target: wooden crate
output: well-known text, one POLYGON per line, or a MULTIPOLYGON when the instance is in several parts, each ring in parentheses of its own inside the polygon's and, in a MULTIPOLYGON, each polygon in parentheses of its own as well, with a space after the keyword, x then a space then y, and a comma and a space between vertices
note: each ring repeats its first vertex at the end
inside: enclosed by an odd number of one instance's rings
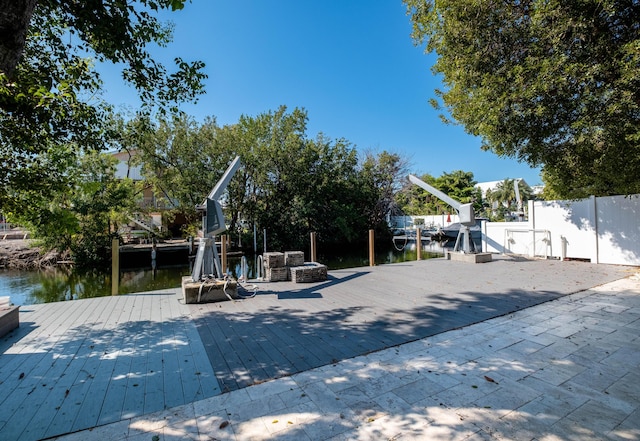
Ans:
POLYGON ((279 268, 265 268, 265 281, 271 282, 284 281, 288 281, 288 272, 286 267, 279 268))
POLYGON ((278 252, 268 252, 263 254, 263 260, 265 269, 280 268, 285 267, 284 253, 278 252))
POLYGON ((304 252, 300 251, 286 251, 284 254, 285 265, 291 267, 304 265, 304 252))

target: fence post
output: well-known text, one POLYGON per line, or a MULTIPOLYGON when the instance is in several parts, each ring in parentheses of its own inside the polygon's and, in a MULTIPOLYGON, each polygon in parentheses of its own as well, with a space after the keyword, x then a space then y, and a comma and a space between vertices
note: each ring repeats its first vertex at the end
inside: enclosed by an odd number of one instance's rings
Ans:
POLYGON ((375 266, 375 262, 374 243, 374 230, 370 228, 369 233, 369 258, 370 266, 375 266))
POLYGON ((421 230, 422 229, 418 228, 416 230, 416 244, 417 260, 421 260, 421 230))

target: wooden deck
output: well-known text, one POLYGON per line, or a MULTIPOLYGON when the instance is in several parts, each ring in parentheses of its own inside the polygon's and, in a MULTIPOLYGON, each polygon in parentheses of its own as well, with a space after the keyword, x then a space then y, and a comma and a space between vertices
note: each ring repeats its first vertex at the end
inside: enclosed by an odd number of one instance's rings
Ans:
POLYGON ((0 440, 35 440, 88 428, 218 395, 220 390, 186 306, 178 304, 175 289, 164 292, 109 297, 20 307, 21 326, 0 341, 0 440))
POLYGON ((261 284, 257 297, 247 300, 200 305, 183 305, 180 289, 21 307, 19 328, 0 340, 0 439, 30 441, 84 429, 183 404, 242 387, 428 336, 500 315, 630 275, 629 268, 573 262, 531 261, 502 258, 490 263, 474 265, 440 259, 331 272, 329 281, 305 285, 286 282, 261 284))
POLYGON ((408 342, 512 312, 625 276, 627 268, 571 262, 514 259, 498 257, 493 263, 473 264, 437 259, 367 268, 331 271, 329 281, 305 285, 283 282, 261 284, 257 296, 249 300, 189 306, 193 317, 222 390, 228 391, 408 342))

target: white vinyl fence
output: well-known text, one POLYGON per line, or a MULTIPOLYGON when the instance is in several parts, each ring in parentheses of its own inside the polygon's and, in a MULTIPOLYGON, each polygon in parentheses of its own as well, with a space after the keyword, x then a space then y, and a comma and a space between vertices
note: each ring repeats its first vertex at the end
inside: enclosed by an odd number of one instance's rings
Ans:
MULTIPOLYGON (((579 259, 597 263, 640 266, 640 195, 597 197, 574 201, 528 201, 529 220, 524 222, 483 222, 483 251, 490 252, 563 259, 579 259)), ((406 216, 392 217, 389 222, 397 228, 427 227, 432 226, 443 227, 459 220, 456 214, 449 217, 445 215, 429 216, 406 216)))
POLYGON ((529 201, 529 220, 525 222, 486 222, 483 227, 483 250, 489 252, 520 254, 534 256, 588 260, 595 263, 630 265, 640 266, 640 195, 625 196, 596 197, 575 201, 529 201))

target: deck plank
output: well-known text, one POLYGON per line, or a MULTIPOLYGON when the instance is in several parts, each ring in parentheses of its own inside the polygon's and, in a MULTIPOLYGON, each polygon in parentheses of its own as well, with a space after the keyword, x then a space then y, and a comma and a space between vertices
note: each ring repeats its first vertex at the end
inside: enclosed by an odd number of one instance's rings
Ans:
MULTIPOLYGON (((56 305, 57 319, 44 321, 50 325, 49 333, 39 332, 30 336, 30 341, 26 342, 25 347, 40 351, 48 351, 46 357, 40 357, 25 363, 24 375, 20 385, 15 389, 17 396, 24 398, 17 408, 7 404, 7 408, 13 410, 14 416, 10 419, 20 421, 24 432, 21 436, 41 438, 49 423, 56 415, 67 395, 66 391, 71 387, 72 375, 67 375, 67 371, 75 372, 77 363, 73 363, 83 342, 72 337, 69 332, 69 327, 74 321, 81 324, 91 320, 93 312, 99 305, 87 305, 87 313, 82 314, 82 309, 73 307, 69 302, 56 305), (55 351, 57 346, 64 346, 64 351, 55 351), (38 407, 31 406, 33 401, 39 403, 38 407), (55 389, 50 384, 56 384, 55 389)), ((14 430, 19 430, 20 424, 14 424, 14 430)), ((18 404, 19 400, 12 400, 12 404, 18 404)), ((40 328, 45 329, 46 325, 40 328)))
POLYGON ((227 389, 240 388, 257 381, 262 381, 265 371, 273 377, 297 372, 412 341, 505 314, 585 288, 603 278, 615 276, 616 268, 565 262, 535 261, 500 258, 492 263, 477 265, 438 259, 375 267, 330 271, 330 280, 313 284, 273 283, 260 283, 260 290, 255 298, 234 302, 222 302, 215 307, 189 304, 205 347, 218 349, 207 351, 219 379, 227 389), (224 355, 233 350, 233 356, 224 355), (279 356, 274 347, 284 356, 279 356))
POLYGON ((130 368, 127 379, 127 385, 121 411, 121 419, 130 418, 143 414, 144 404, 144 394, 147 365, 147 349, 150 342, 145 330, 145 323, 149 313, 150 303, 153 297, 147 296, 131 296, 134 300, 134 305, 132 309, 131 322, 136 325, 129 328, 129 338, 131 351, 138 356, 132 357, 130 368))
POLYGON ((171 308, 170 304, 176 301, 175 297, 171 299, 164 298, 161 304, 163 341, 159 349, 163 355, 163 361, 162 370, 164 386, 163 388, 164 396, 163 401, 166 407, 174 407, 185 402, 184 398, 183 381, 181 374, 181 368, 179 358, 179 354, 175 347, 176 340, 175 323, 171 318, 171 308))
POLYGON ((33 440, 82 429, 144 413, 163 409, 221 393, 207 355, 192 356, 198 351, 202 353, 203 345, 186 307, 174 308, 176 289, 161 293, 145 293, 43 305, 33 305, 23 308, 22 323, 27 325, 7 337, 0 360, 0 368, 9 375, 0 385, 0 394, 6 405, 0 407, 0 439, 33 440), (194 358, 191 380, 199 383, 189 398, 164 384, 162 356, 176 360, 168 365, 178 376, 169 382, 182 391, 183 373, 178 361, 185 356, 194 358), (155 389, 155 395, 145 401, 146 389, 155 389), (190 327, 190 333, 176 331, 190 327), (191 347, 190 339, 195 339, 194 348, 191 347), (206 382, 206 390, 199 385, 206 382))
POLYGON ((488 264, 474 265, 440 259, 330 272, 330 280, 314 284, 262 283, 255 298, 217 304, 189 305, 180 304, 180 289, 21 307, 21 326, 0 340, 0 439, 32 441, 131 417, 204 398, 283 375, 289 375, 346 358, 375 351, 504 314, 563 295, 605 283, 628 275, 625 267, 566 262, 509 260, 505 258, 488 264))
POLYGON ((164 394, 163 363, 163 354, 159 348, 164 338, 161 322, 162 318, 160 306, 157 302, 152 302, 150 306, 150 312, 148 320, 149 346, 153 346, 152 350, 148 351, 147 358, 147 367, 144 398, 145 397, 143 413, 148 413, 163 409, 158 405, 163 404, 164 394))
POLYGON ((216 378, 212 373, 211 364, 208 357, 195 325, 190 315, 189 309, 186 305, 179 302, 175 302, 177 314, 183 318, 180 322, 180 326, 179 330, 182 340, 190 342, 189 348, 189 352, 184 354, 184 362, 181 372, 183 379, 184 394, 186 402, 192 402, 221 392, 220 386, 216 378))

